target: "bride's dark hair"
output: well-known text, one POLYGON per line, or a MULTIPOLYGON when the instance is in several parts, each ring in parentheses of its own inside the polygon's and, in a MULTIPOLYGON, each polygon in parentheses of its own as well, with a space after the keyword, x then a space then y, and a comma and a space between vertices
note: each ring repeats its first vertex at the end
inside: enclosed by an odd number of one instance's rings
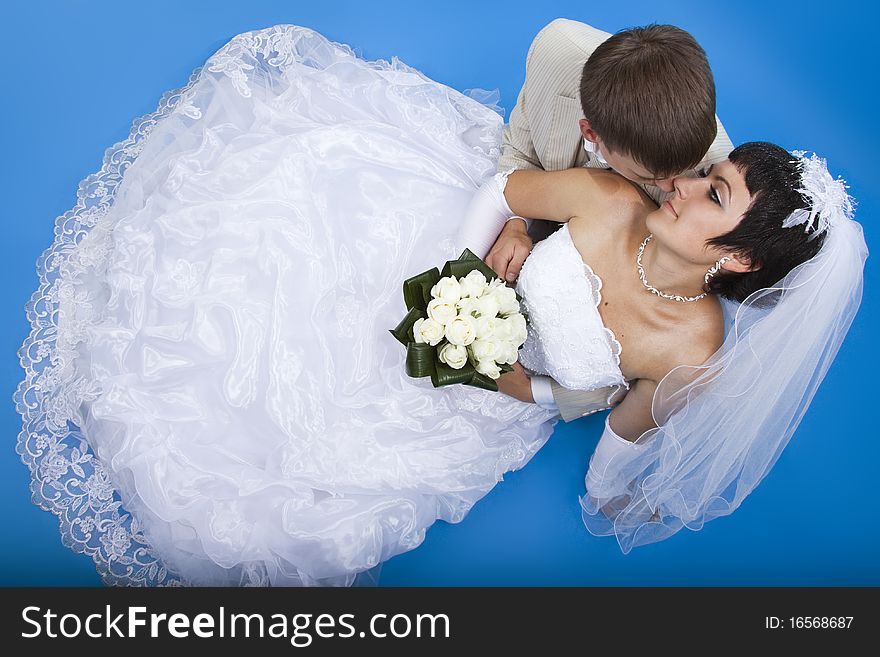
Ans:
POLYGON ((809 207, 798 189, 801 185, 801 171, 794 156, 783 148, 768 142, 746 142, 730 152, 729 160, 744 176, 746 186, 753 199, 739 224, 726 234, 707 240, 706 244, 733 251, 760 268, 744 273, 719 271, 704 289, 709 292, 741 302, 756 290, 771 287, 798 265, 810 259, 819 251, 825 238, 824 233, 809 241, 802 225, 786 228, 782 226, 783 222, 794 210, 809 207))

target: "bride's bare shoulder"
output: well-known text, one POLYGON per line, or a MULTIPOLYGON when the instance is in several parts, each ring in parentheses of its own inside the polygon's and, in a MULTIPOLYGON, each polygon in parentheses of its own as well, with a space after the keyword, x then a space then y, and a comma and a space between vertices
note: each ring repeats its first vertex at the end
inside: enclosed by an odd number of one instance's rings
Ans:
POLYGON ((584 219, 592 226, 599 226, 610 229, 619 239, 621 227, 629 226, 640 231, 640 223, 645 215, 656 209, 656 204, 641 189, 619 174, 611 170, 602 169, 582 168, 579 177, 584 181, 579 196, 579 203, 576 214, 584 219))
POLYGON ((591 183, 595 190, 600 192, 600 198, 608 202, 618 204, 635 204, 642 205, 647 204, 656 207, 652 200, 640 189, 634 184, 613 170, 581 167, 582 176, 591 183))
POLYGON ((720 349, 724 342, 724 316, 720 302, 712 295, 706 297, 707 303, 683 316, 680 322, 676 322, 666 333, 667 339, 663 349, 659 350, 660 356, 655 363, 655 370, 650 378, 658 383, 669 371, 679 366, 686 365, 700 366, 720 349))

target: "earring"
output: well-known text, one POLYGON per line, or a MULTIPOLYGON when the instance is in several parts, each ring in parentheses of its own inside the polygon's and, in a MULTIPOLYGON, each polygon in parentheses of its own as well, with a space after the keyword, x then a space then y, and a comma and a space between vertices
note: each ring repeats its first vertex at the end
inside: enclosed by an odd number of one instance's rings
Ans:
POLYGON ((705 276, 705 283, 708 284, 710 279, 718 272, 723 264, 732 259, 729 257, 723 257, 711 268, 710 268, 705 276))

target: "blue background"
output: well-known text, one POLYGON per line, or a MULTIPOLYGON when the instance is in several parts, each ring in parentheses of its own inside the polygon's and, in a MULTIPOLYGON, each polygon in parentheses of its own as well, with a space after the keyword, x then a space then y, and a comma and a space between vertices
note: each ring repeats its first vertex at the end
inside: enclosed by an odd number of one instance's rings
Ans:
MULTIPOLYGON (((585 1, 397 3, 312 1, 176 2, 27 2, 5 7, 2 125, 4 221, 2 306, 5 320, 0 326, 3 448, 0 452, 0 498, 3 502, 0 585, 101 585, 91 559, 62 547, 56 517, 30 504, 29 472, 13 449, 22 424, 10 397, 23 374, 15 354, 29 330, 23 307, 37 285, 35 261, 52 240, 53 219, 73 206, 78 182, 100 168, 104 148, 127 136, 132 119, 154 110, 163 91, 184 85, 190 73, 235 34, 279 23, 303 24, 352 47, 366 59, 397 57, 456 89, 497 88, 509 115, 523 80, 525 55, 535 33, 557 16, 583 21, 610 32, 651 22, 674 23, 692 32, 706 50, 717 81, 718 112, 734 143, 756 139, 817 151, 849 182, 870 251, 876 243, 878 199, 874 155, 879 151, 874 120, 878 63, 873 41, 877 11, 864 2, 657 2, 589 3, 585 1)), ((877 255, 868 258, 862 308, 800 427, 771 473, 732 515, 711 521, 698 533, 684 529, 670 539, 623 555, 613 537, 592 537, 582 525, 578 503, 589 458, 601 432, 605 412, 558 426, 547 444, 522 471, 511 473, 458 524, 435 523, 421 547, 386 562, 379 583, 388 585, 880 585, 880 531, 875 486, 878 458, 877 351, 870 338, 877 323, 877 255)))

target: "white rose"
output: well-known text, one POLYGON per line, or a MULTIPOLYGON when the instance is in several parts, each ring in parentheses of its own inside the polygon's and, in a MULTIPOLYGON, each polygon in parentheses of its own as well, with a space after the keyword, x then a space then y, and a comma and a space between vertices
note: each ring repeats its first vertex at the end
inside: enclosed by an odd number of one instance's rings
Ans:
POLYGON ((454 369, 461 369, 467 363, 468 359, 467 349, 465 346, 450 344, 448 343, 439 350, 438 357, 441 361, 447 364, 454 369))
POLYGON ((456 305, 459 310, 459 314, 463 315, 474 316, 474 312, 478 314, 478 307, 479 299, 466 296, 467 297, 462 297, 456 305))
POLYGON ((425 320, 425 318, 418 318, 415 322, 412 328, 413 336, 415 343, 427 343, 427 340, 422 337, 420 331, 421 326, 425 320))
POLYGON ((499 343, 495 340, 491 338, 481 339, 478 338, 472 342, 470 346, 476 361, 492 360, 496 360, 499 352, 499 343))
POLYGON ((514 289, 506 286, 497 288, 494 292, 494 296, 497 300, 499 305, 499 313, 504 316, 520 312, 520 304, 516 297, 516 293, 514 289))
POLYGON ((498 343, 499 345, 498 352, 495 358, 496 362, 501 363, 512 364, 516 362, 518 358, 518 345, 506 340, 498 343))
POLYGON ((444 299, 439 299, 435 298, 430 300, 427 305, 427 313, 430 318, 444 326, 454 319, 458 314, 455 302, 450 302, 444 299))
POLYGON ((477 299, 476 309, 479 315, 483 317, 497 317, 499 310, 499 303, 495 294, 485 294, 477 299))
POLYGON ((482 316, 475 319, 476 330, 478 339, 483 338, 487 338, 494 335, 499 320, 496 317, 482 316))
POLYGON ((462 295, 466 295, 475 298, 479 297, 484 292, 488 285, 486 278, 480 271, 475 269, 471 271, 468 275, 461 279, 462 295))
POLYGON ((505 282, 499 278, 495 277, 488 283, 482 295, 480 295, 484 297, 495 294, 499 288, 503 288, 506 287, 505 282))
POLYGON ((445 337, 451 344, 466 346, 473 342, 476 338, 476 327, 474 323, 474 318, 466 315, 460 315, 445 326, 445 337))
POLYGON ((477 371, 493 379, 499 378, 501 374, 500 368, 498 366, 493 360, 489 360, 485 361, 478 361, 475 367, 477 371))
POLYGON ((444 337, 444 326, 435 320, 428 318, 420 318, 413 324, 413 330, 415 342, 420 343, 426 343, 432 346, 436 346, 444 337))
POLYGON ((487 286, 487 292, 490 292, 494 290, 499 287, 504 287, 506 286, 505 282, 496 276, 492 278, 489 282, 487 286))
POLYGON ((492 336, 497 340, 513 341, 513 327, 507 318, 495 318, 495 330, 492 336))
POLYGON ((432 297, 439 298, 451 302, 458 302, 462 295, 462 290, 461 285, 455 277, 448 276, 442 278, 432 287, 431 292, 432 297))
POLYGON ((509 316, 504 320, 507 324, 510 331, 510 340, 518 345, 524 344, 528 334, 526 321, 524 316, 520 313, 516 313, 509 316))

